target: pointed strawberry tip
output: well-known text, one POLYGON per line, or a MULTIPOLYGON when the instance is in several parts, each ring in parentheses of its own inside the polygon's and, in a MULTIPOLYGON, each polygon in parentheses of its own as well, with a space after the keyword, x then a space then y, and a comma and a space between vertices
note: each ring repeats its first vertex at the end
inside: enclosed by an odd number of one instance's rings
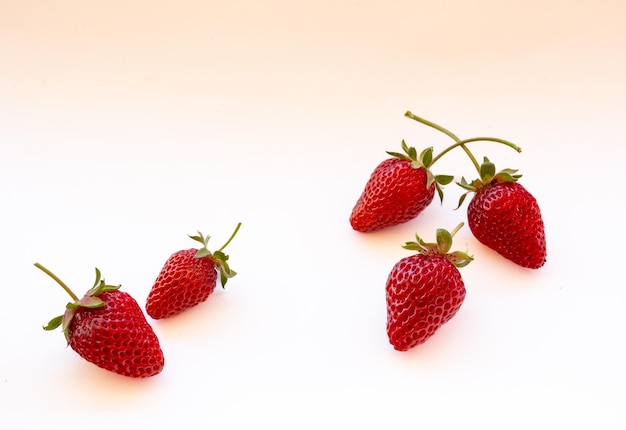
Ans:
POLYGON ((468 223, 475 238, 484 245, 521 267, 532 268, 538 268, 545 264, 546 248, 545 229, 539 206, 535 198, 518 182, 502 182, 486 187, 474 196, 468 207, 467 213, 468 223))

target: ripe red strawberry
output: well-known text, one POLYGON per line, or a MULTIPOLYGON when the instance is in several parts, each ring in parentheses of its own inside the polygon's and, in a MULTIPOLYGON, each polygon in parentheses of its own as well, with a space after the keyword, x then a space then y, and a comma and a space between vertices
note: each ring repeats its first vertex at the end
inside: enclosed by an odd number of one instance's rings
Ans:
POLYGON ((86 360, 104 369, 126 376, 137 378, 149 377, 160 373, 164 366, 164 357, 157 337, 145 317, 137 302, 127 293, 119 290, 120 286, 107 285, 101 278, 100 272, 96 267, 96 280, 93 287, 80 299, 58 278, 39 263, 34 263, 37 267, 49 275, 67 291, 74 301, 67 304, 65 313, 51 320, 43 329, 53 330, 60 326, 70 347, 86 360))
POLYGON ((460 251, 450 252, 453 235, 462 227, 462 223, 451 233, 443 229, 437 230, 436 243, 425 243, 416 233, 416 242, 408 242, 402 247, 419 253, 403 258, 395 264, 388 277, 386 284, 387 318, 387 332, 390 343, 397 351, 406 351, 428 340, 440 327, 451 319, 459 310, 465 298, 466 292, 463 280, 457 268, 466 266, 473 258, 460 251))
POLYGON ((350 218, 350 223, 353 229, 360 232, 368 232, 403 223, 416 217, 432 202, 436 188, 442 199, 441 185, 445 185, 451 182, 453 177, 444 175, 433 176, 429 169, 433 161, 432 154, 434 149, 428 148, 418 156, 415 148, 409 146, 402 140, 402 147, 404 153, 387 152, 394 157, 385 160, 378 165, 371 175, 353 209, 350 218))
MULTIPOLYGON (((474 236, 482 243, 513 262, 523 267, 535 269, 542 267, 546 263, 547 254, 546 239, 543 220, 539 206, 535 198, 517 181, 522 176, 516 174, 517 170, 505 169, 497 173, 494 165, 485 157, 484 162, 480 167, 481 178, 468 183, 463 177, 459 185, 470 192, 475 193, 467 209, 468 224, 474 236)), ((459 206, 461 205, 467 193, 460 198, 459 206)))
POLYGON ((229 268, 228 257, 223 251, 239 230, 241 223, 239 223, 230 238, 219 250, 212 253, 206 248, 210 236, 205 236, 198 232, 198 236, 188 236, 203 245, 198 249, 193 248, 177 251, 169 257, 155 281, 147 298, 146 305, 146 311, 149 316, 155 319, 160 319, 170 317, 207 300, 216 287, 217 274, 219 271, 222 288, 226 285, 227 280, 235 276, 236 272, 229 268))

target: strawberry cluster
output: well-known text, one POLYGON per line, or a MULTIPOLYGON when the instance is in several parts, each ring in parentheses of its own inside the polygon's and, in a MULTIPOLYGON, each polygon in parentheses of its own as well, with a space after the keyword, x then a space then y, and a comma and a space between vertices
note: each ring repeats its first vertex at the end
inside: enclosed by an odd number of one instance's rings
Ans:
MULTIPOLYGON (((381 162, 372 173, 348 220, 354 230, 365 233, 404 223, 416 218, 434 199, 435 191, 443 201, 443 188, 454 180, 455 176, 432 173, 432 166, 447 153, 457 147, 463 149, 478 172, 479 177, 469 182, 463 177, 456 183, 466 191, 459 199, 458 210, 469 193, 474 194, 467 208, 467 222, 476 239, 505 258, 523 267, 537 269, 543 266, 546 260, 546 241, 542 216, 536 200, 518 181, 521 176, 513 169, 496 170, 495 166, 486 156, 480 165, 466 145, 476 141, 489 141, 502 144, 521 152, 520 148, 506 140, 490 137, 480 137, 462 140, 445 128, 408 112, 406 116, 442 132, 454 140, 453 144, 435 156, 432 146, 420 152, 402 142, 402 152, 387 152, 391 157, 381 162)), ((80 298, 54 274, 39 263, 34 265, 54 279, 72 298, 61 315, 52 319, 43 329, 52 330, 61 327, 69 346, 84 359, 104 369, 132 378, 144 378, 159 374, 164 368, 164 355, 157 337, 135 299, 117 286, 105 283, 98 268, 94 285, 80 298)), ((387 331, 389 341, 396 350, 406 351, 426 341, 458 312, 464 302, 466 290, 458 269, 470 263, 474 258, 463 252, 451 251, 453 235, 465 224, 461 222, 452 232, 442 229, 437 229, 435 242, 429 243, 416 234, 415 241, 406 242, 402 247, 417 252, 400 260, 393 267, 386 281, 387 331)), ((224 250, 240 229, 240 222, 227 242, 214 253, 208 250, 209 237, 199 233, 189 237, 199 243, 200 247, 177 251, 168 258, 154 282, 146 300, 146 313, 155 320, 174 316, 207 300, 216 287, 218 274, 222 288, 236 273, 230 267, 224 250)))
MULTIPOLYGON (((453 175, 434 175, 431 170, 433 164, 454 148, 461 148, 467 155, 480 176, 469 183, 463 176, 456 183, 466 192, 460 197, 457 209, 461 207, 468 195, 473 194, 467 209, 467 221, 473 235, 478 241, 519 266, 536 270, 545 264, 547 255, 544 225, 539 206, 535 198, 518 181, 521 176, 515 169, 496 170, 495 166, 486 156, 481 164, 467 147, 470 142, 488 141, 505 145, 521 153, 521 148, 507 140, 491 137, 479 137, 462 140, 448 130, 408 111, 405 116, 439 131, 450 137, 455 142, 435 156, 432 146, 419 153, 402 141, 403 153, 388 152, 391 157, 381 162, 373 171, 354 207, 349 219, 352 228, 359 232, 370 232, 407 222, 415 218, 433 201, 435 190, 443 201, 443 187, 455 180, 453 175)), ((467 265, 473 258, 464 253, 450 251, 453 235, 462 227, 462 223, 451 233, 443 229, 437 231, 435 243, 426 243, 416 234, 417 242, 408 242, 403 246, 418 253, 400 260, 392 269, 386 283, 387 317, 387 332, 390 343, 396 350, 405 351, 424 342, 457 313, 465 297, 465 286, 457 268, 467 265)))
MULTIPOLYGON (((52 330, 61 327, 69 346, 83 358, 99 367, 128 377, 143 378, 159 374, 164 368, 164 355, 157 336, 137 302, 131 295, 120 290, 120 286, 106 284, 97 268, 95 284, 80 298, 58 277, 38 262, 34 265, 50 276, 69 294, 73 301, 68 303, 63 314, 51 320, 43 329, 52 330)), ((177 251, 169 257, 156 279, 146 300, 146 313, 154 319, 171 317, 205 301, 215 289, 219 272, 222 288, 228 279, 236 275, 227 262, 229 257, 223 251, 240 229, 240 222, 230 238, 219 250, 212 252, 207 249, 209 237, 199 233, 189 238, 201 243, 203 247, 177 251)))

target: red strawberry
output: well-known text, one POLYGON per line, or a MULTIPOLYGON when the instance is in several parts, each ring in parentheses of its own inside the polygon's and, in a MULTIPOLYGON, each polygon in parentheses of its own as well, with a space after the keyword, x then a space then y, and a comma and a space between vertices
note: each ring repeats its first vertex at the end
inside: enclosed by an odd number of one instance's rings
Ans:
POLYGON ((406 222, 418 216, 433 200, 436 188, 442 198, 440 186, 451 182, 452 177, 443 175, 433 176, 429 169, 433 161, 432 155, 433 149, 429 148, 425 150, 418 156, 415 148, 409 146, 402 140, 402 148, 405 153, 387 152, 394 157, 386 159, 377 166, 371 175, 361 195, 354 206, 350 218, 350 223, 353 229, 360 232, 369 232, 406 222))
POLYGON ((440 327, 451 319, 459 310, 464 300, 466 292, 462 278, 457 268, 465 266, 473 259, 468 254, 458 251, 449 253, 453 235, 462 227, 462 223, 451 233, 443 229, 437 230, 436 243, 426 243, 416 234, 417 242, 408 242, 402 247, 419 252, 403 259, 395 264, 388 277, 386 284, 387 318, 387 332, 390 343, 397 351, 406 351, 428 340, 440 327))
POLYGON ((197 236, 188 236, 203 245, 200 249, 190 249, 177 251, 169 257, 155 281, 147 298, 146 305, 146 313, 154 319, 160 319, 170 317, 207 300, 216 287, 217 271, 223 288, 228 279, 235 276, 236 272, 230 269, 227 261, 229 257, 223 253, 224 248, 229 244, 239 230, 241 223, 239 223, 230 238, 219 250, 212 253, 206 248, 210 236, 203 236, 199 231, 197 236))
MULTIPOLYGON (((485 157, 484 162, 479 169, 481 178, 468 183, 463 177, 459 185, 470 192, 475 193, 468 207, 467 213, 469 227, 477 240, 513 262, 523 267, 535 269, 542 267, 546 261, 547 254, 545 230, 540 208, 535 198, 517 181, 522 176, 516 174, 517 170, 505 169, 497 173, 494 165, 485 157)), ((461 197, 460 206, 467 193, 461 197)))
POLYGON ((149 377, 160 373, 164 366, 164 357, 157 337, 145 317, 137 302, 127 293, 119 290, 120 286, 107 285, 101 278, 100 272, 96 267, 96 280, 93 287, 80 299, 58 278, 39 263, 35 263, 36 266, 57 281, 70 295, 75 300, 67 304, 65 313, 51 320, 43 329, 52 330, 61 326, 70 347, 86 360, 104 369, 126 376, 137 378, 149 377))

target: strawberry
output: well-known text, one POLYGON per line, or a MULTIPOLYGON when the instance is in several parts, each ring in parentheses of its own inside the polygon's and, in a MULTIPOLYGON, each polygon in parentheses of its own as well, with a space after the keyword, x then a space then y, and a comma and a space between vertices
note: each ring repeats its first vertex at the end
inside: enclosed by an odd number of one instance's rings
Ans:
POLYGON ((453 236, 462 227, 463 222, 451 233, 443 229, 436 230, 436 243, 426 243, 416 233, 416 241, 406 243, 403 247, 418 253, 402 259, 393 266, 386 283, 387 319, 387 335, 392 346, 399 351, 406 351, 428 340, 440 327, 451 319, 459 310, 465 298, 466 292, 463 280, 457 268, 466 266, 473 259, 468 254, 458 251, 450 252, 453 236))
POLYGON ((52 319, 43 329, 53 330, 61 326, 69 346, 86 360, 104 369, 126 376, 137 378, 149 377, 160 373, 164 366, 164 357, 157 337, 136 301, 127 293, 119 290, 120 286, 107 285, 101 277, 100 271, 96 268, 96 280, 93 287, 80 299, 55 275, 39 263, 35 263, 36 266, 50 276, 65 289, 74 301, 67 304, 64 314, 52 319))
MULTIPOLYGON (((537 270, 545 264, 547 255, 546 240, 544 225, 539 205, 533 195, 524 188, 518 181, 521 175, 516 174, 517 170, 505 169, 496 173, 495 165, 485 156, 483 164, 479 168, 480 178, 469 183, 463 177, 458 184, 469 192, 475 193, 467 209, 468 224, 473 234, 478 241, 520 266, 537 270)), ((466 193, 460 197, 459 206, 463 203, 466 193)))
POLYGON ((436 188, 442 198, 440 185, 444 185, 451 182, 453 177, 444 175, 433 176, 429 169, 433 160, 433 148, 427 148, 418 156, 416 150, 402 141, 402 148, 405 153, 386 152, 393 156, 381 162, 373 171, 353 209, 349 220, 353 229, 360 232, 367 232, 377 230, 406 222, 416 217, 432 202, 436 188))
POLYGON ((200 233, 189 237, 203 245, 198 249, 194 248, 178 251, 171 255, 163 266, 150 291, 146 303, 146 311, 149 316, 155 319, 167 318, 178 314, 187 309, 207 300, 216 287, 217 275, 219 271, 222 288, 226 285, 227 280, 235 276, 236 272, 231 269, 227 261, 229 257, 223 251, 239 230, 241 223, 239 223, 229 239, 219 250, 212 253, 208 250, 207 246, 210 236, 205 236, 200 233))

